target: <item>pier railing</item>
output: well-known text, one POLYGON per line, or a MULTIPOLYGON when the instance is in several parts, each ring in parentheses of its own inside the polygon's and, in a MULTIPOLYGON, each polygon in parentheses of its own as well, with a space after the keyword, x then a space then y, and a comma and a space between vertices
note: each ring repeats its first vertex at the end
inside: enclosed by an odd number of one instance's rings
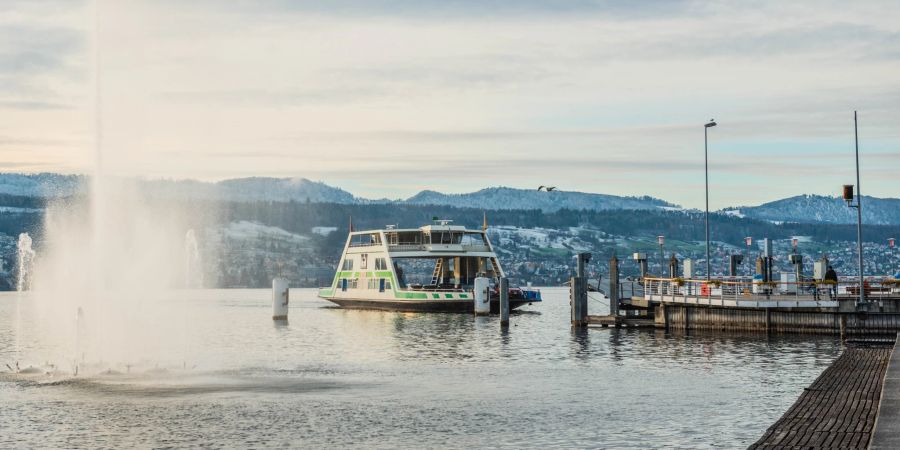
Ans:
MULTIPOLYGON (((693 280, 665 278, 644 278, 644 293, 645 300, 672 303, 741 307, 837 307, 841 301, 854 301, 859 297, 859 281, 840 280, 836 283, 821 281, 784 282, 778 281, 768 282, 746 279, 731 279, 693 280)), ((868 280, 864 286, 866 299, 872 301, 900 297, 900 287, 891 282, 879 280, 868 280)))

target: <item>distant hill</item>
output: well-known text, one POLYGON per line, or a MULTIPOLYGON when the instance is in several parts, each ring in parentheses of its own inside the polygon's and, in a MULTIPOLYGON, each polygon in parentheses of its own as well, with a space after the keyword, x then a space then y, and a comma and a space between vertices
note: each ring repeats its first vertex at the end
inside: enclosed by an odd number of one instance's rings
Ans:
POLYGON ((518 189, 506 187, 493 187, 466 194, 445 194, 428 190, 423 191, 406 200, 405 203, 423 205, 437 205, 494 210, 518 210, 539 209, 548 213, 563 209, 600 211, 598 210, 627 209, 631 210, 652 209, 676 206, 661 200, 650 197, 630 197, 567 191, 556 191, 546 192, 529 189, 518 189))
POLYGON ((357 199, 347 191, 321 183, 302 178, 285 178, 252 177, 248 178, 229 179, 217 182, 202 182, 194 180, 149 180, 141 182, 145 191, 152 195, 180 198, 196 198, 235 201, 290 201, 328 203, 356 203, 357 199))
POLYGON ((51 173, 28 174, 8 173, 0 173, 0 194, 19 196, 47 198, 69 196, 84 189, 86 178, 79 175, 66 175, 51 173))
MULTIPOLYGON (((462 194, 446 194, 430 190, 424 190, 405 200, 369 199, 358 197, 342 189, 301 177, 289 178, 249 177, 212 182, 192 180, 143 180, 137 181, 146 193, 153 196, 178 199, 191 198, 245 202, 264 201, 286 201, 356 205, 377 204, 410 205, 430 205, 488 210, 539 210, 553 212, 563 209, 597 211, 620 210, 677 210, 677 206, 653 197, 631 197, 568 191, 547 192, 506 187, 493 187, 462 194)), ((730 216, 750 218, 773 222, 856 224, 856 212, 837 197, 814 195, 800 195, 755 206, 733 207, 720 211, 730 216)), ((41 207, 24 197, 47 199, 85 192, 88 185, 88 177, 81 175, 0 173, 0 196, 7 196, 0 206, 41 207)), ((864 197, 863 205, 864 223, 874 225, 900 225, 900 199, 864 197)))
MULTIPOLYGON (((162 179, 137 181, 147 194, 165 197, 186 198, 190 197, 197 198, 236 201, 256 201, 260 200, 277 201, 305 201, 325 203, 357 203, 357 199, 347 191, 303 178, 279 178, 252 177, 225 180, 218 182, 206 182, 194 180, 170 180, 162 179)), ((0 194, 28 197, 60 197, 86 192, 88 185, 88 177, 83 175, 65 175, 49 173, 32 174, 0 173, 0 194)))
MULTIPOLYGON (((775 201, 752 207, 727 208, 724 212, 734 215, 777 222, 848 224, 855 224, 857 220, 856 210, 848 207, 842 198, 816 195, 800 195, 775 201)), ((900 225, 900 199, 892 198, 879 198, 863 196, 863 220, 864 224, 883 225, 900 225)))

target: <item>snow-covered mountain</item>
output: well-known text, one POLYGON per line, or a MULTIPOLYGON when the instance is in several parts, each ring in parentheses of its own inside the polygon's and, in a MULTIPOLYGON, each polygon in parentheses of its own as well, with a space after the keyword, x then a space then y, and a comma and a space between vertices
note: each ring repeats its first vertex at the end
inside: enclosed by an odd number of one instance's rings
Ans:
POLYGON ((183 198, 188 197, 235 201, 255 201, 260 200, 341 203, 356 203, 357 199, 347 191, 319 182, 311 181, 305 178, 283 178, 251 177, 247 178, 230 179, 217 182, 204 182, 192 180, 158 180, 142 181, 143 188, 149 193, 164 196, 183 198))
MULTIPOLYGON (((842 224, 855 224, 857 220, 856 209, 848 207, 842 198, 816 195, 800 195, 775 201, 752 207, 728 208, 722 212, 746 217, 777 222, 821 223, 842 224)), ((864 224, 896 225, 900 224, 900 199, 892 198, 879 198, 863 196, 862 204, 863 220, 864 224)))
MULTIPOLYGON (((137 182, 146 194, 164 197, 212 199, 219 200, 246 201, 266 200, 273 201, 302 201, 340 203, 356 203, 360 201, 351 194, 341 189, 303 178, 274 178, 252 177, 225 180, 217 182, 206 182, 194 180, 138 180, 137 182)), ((62 197, 86 192, 89 185, 87 175, 65 175, 49 173, 32 174, 0 173, 0 194, 36 197, 62 197)))
POLYGON ((559 210, 564 208, 578 210, 641 209, 652 209, 674 206, 664 201, 649 197, 626 197, 602 194, 564 191, 555 191, 547 192, 528 189, 518 189, 506 187, 493 187, 466 194, 443 194, 435 191, 425 190, 406 200, 405 203, 443 205, 494 210, 525 209, 539 209, 546 212, 559 210))
MULTIPOLYGON (((303 201, 349 204, 382 203, 411 204, 426 204, 488 209, 539 209, 545 211, 555 211, 563 208, 595 210, 624 209, 650 209, 675 206, 664 201, 648 197, 625 197, 601 194, 561 191, 548 192, 504 187, 487 188, 469 194, 445 194, 428 190, 422 191, 406 200, 367 199, 355 197, 350 193, 341 189, 303 178, 285 178, 252 177, 210 182, 191 180, 138 180, 143 191, 150 195, 172 198, 194 198, 239 201, 303 201)), ((39 174, 10 174, 0 174, 0 193, 25 196, 50 197, 70 195, 84 191, 88 185, 86 176, 77 175, 39 174)))
MULTIPOLYGON (((323 203, 356 204, 388 203, 392 204, 439 205, 493 210, 534 209, 551 212, 565 208, 576 210, 610 210, 615 209, 638 210, 680 210, 677 206, 653 197, 629 197, 569 191, 542 191, 504 187, 493 187, 466 194, 446 194, 430 190, 424 190, 405 200, 369 199, 358 197, 342 189, 300 177, 288 178, 250 177, 211 182, 192 180, 138 180, 140 187, 146 194, 166 198, 188 198, 235 201, 289 201, 323 203)), ((800 195, 755 206, 727 208, 719 212, 730 215, 779 222, 851 224, 856 223, 856 210, 847 207, 841 198, 816 195, 800 195)), ((34 174, 0 173, 0 194, 34 197, 54 197, 67 196, 85 192, 89 184, 86 176, 49 173, 34 174)), ((863 197, 863 223, 872 224, 900 225, 900 199, 863 197)))

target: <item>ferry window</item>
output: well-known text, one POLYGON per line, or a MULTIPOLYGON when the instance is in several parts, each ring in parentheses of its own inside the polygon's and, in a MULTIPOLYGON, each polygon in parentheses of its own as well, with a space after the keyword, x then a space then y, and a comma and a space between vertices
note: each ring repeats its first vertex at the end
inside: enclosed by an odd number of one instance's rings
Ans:
POLYGON ((343 261, 342 270, 345 271, 353 270, 353 260, 348 258, 343 261))
POLYGON ((470 233, 466 233, 468 234, 463 235, 461 241, 462 245, 486 245, 484 238, 482 234, 470 233))
POLYGON ((361 258, 360 269, 367 269, 367 254, 361 254, 360 256, 361 258))
POLYGON ((386 290, 390 290, 391 288, 391 283, 389 280, 385 279, 384 282, 384 289, 386 290))
POLYGON ((376 258, 375 263, 375 270, 387 270, 387 267, 386 262, 384 258, 376 258))

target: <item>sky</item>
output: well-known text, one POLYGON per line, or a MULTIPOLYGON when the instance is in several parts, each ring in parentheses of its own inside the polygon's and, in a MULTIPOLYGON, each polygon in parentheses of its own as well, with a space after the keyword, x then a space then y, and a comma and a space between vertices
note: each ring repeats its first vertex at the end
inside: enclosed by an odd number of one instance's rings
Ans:
POLYGON ((497 185, 528 188, 552 184, 563 190, 658 197, 690 208, 704 206, 704 123, 714 118, 719 125, 708 130, 710 205, 714 208, 756 204, 802 193, 838 195, 842 184, 855 184, 853 110, 858 110, 863 194, 881 197, 900 197, 900 4, 894 1, 567 1, 422 0, 252 1, 101 0, 94 2, 49 0, 0 0, 0 172, 92 173, 99 165, 105 173, 153 178, 221 179, 248 176, 303 177, 328 183, 367 198, 406 198, 425 188, 458 194, 497 185))

